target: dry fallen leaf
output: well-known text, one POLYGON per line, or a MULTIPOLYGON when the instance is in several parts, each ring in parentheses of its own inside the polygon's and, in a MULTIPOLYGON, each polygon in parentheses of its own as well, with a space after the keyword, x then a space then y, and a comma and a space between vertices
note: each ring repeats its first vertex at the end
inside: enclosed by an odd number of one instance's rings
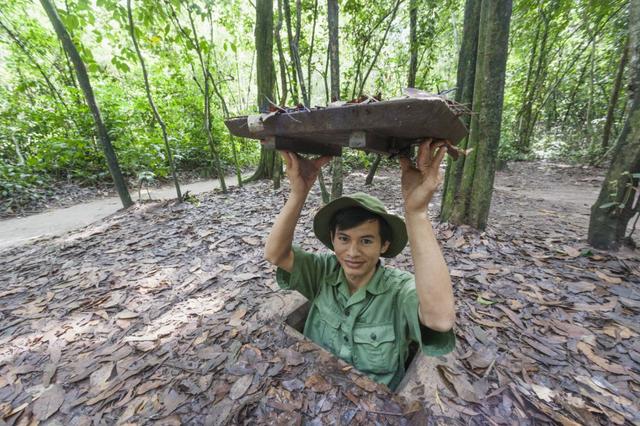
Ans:
POLYGON ((539 398, 548 402, 552 402, 553 399, 555 395, 555 392, 551 389, 543 385, 531 384, 531 387, 539 398))
POLYGON ((584 353, 587 358, 595 364, 604 369, 612 373, 617 374, 623 375, 628 373, 627 369, 620 365, 612 363, 594 353, 592 349, 589 345, 584 342, 580 341, 576 345, 579 350, 584 353))
POLYGON ((369 392, 374 392, 377 388, 377 384, 369 378, 361 376, 356 376, 353 380, 356 385, 369 392))
POLYGON ((97 394, 106 388, 106 384, 112 375, 115 364, 112 362, 108 362, 101 367, 97 370, 90 374, 90 379, 91 391, 93 394, 97 394))
POLYGON ((253 378, 253 374, 249 374, 242 376, 238 379, 234 383, 229 391, 229 396, 232 400, 236 400, 242 397, 247 391, 251 385, 253 378))
POLYGON ((600 271, 596 270, 595 273, 597 276, 608 283, 613 284, 618 284, 622 283, 622 279, 618 277, 613 277, 606 274, 600 271))
POLYGON ((329 391, 332 387, 332 385, 324 379, 321 375, 316 373, 308 377, 305 383, 305 387, 306 387, 318 393, 323 393, 329 391))
POLYGON ((39 396, 35 401, 32 408, 33 413, 36 419, 40 421, 45 421, 55 413, 60 407, 64 401, 65 393, 61 385, 52 385, 39 396))

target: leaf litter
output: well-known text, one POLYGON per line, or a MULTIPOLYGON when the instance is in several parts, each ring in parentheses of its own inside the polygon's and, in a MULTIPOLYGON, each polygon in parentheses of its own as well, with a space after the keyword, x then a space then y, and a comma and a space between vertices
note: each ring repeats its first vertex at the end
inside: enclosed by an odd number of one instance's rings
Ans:
MULTIPOLYGON (((434 396, 415 387, 413 400, 400 397, 314 345, 287 331, 282 322, 287 313, 284 308, 265 319, 264 304, 288 296, 275 286, 273 268, 262 258, 262 246, 273 220, 286 197, 287 189, 274 191, 266 181, 223 194, 214 192, 201 196, 199 206, 167 202, 142 204, 73 233, 1 252, 0 263, 0 417, 8 425, 47 421, 74 424, 122 423, 201 424, 252 423, 313 424, 610 424, 637 424, 640 420, 640 317, 640 265, 637 256, 591 250, 580 237, 587 231, 578 211, 542 201, 533 208, 520 191, 495 190, 492 219, 486 232, 478 233, 465 226, 435 225, 436 231, 452 273, 457 302, 457 348, 451 356, 436 359, 434 396)), ((383 171, 368 190, 382 199, 391 210, 402 211, 396 171, 383 171)), ((315 188, 302 214, 296 242, 309 250, 322 249, 309 229, 320 199, 315 188)), ((410 253, 406 250, 388 264, 411 270, 410 253)), ((346 192, 360 190, 361 173, 345 180, 346 192)))

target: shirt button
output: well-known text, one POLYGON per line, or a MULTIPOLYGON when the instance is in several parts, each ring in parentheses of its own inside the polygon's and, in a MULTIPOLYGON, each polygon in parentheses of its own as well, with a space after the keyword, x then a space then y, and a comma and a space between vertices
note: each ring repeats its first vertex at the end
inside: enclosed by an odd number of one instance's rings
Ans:
POLYGON ((346 336, 344 336, 344 341, 348 343, 348 337, 346 336))
POLYGON ((373 332, 370 336, 370 337, 372 340, 376 340, 377 339, 377 335, 374 333, 373 332))
POLYGON ((347 315, 347 318, 350 314, 350 310, 348 307, 347 309, 345 309, 344 313, 346 317, 347 315))

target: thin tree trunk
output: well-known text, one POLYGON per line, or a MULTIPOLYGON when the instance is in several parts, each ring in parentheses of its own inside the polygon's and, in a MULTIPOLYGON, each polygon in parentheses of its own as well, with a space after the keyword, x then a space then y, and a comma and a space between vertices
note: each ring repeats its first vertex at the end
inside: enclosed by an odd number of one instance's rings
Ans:
POLYGON ((193 38, 192 42, 194 46, 198 56, 202 74, 204 93, 204 127, 208 143, 212 152, 217 171, 221 189, 224 194, 227 190, 224 173, 219 155, 215 146, 211 129, 210 93, 209 92, 209 81, 207 67, 205 63, 198 35, 190 8, 187 8, 188 16, 193 34, 193 38))
POLYGON ((483 0, 481 6, 480 22, 473 98, 474 112, 467 146, 474 148, 469 155, 462 157, 464 161, 463 173, 459 188, 454 198, 449 216, 443 218, 453 223, 470 225, 478 229, 484 229, 487 222, 491 200, 501 125, 509 29, 512 4, 510 0, 498 2, 483 0))
POLYGON ((289 0, 280 0, 282 1, 286 27, 287 31, 287 36, 289 51, 291 58, 291 68, 287 68, 291 75, 289 79, 293 103, 298 104, 299 103, 298 90, 298 76, 295 57, 296 53, 292 45, 293 43, 293 38, 289 0))
MULTIPOLYGON (((327 0, 328 25, 329 29, 329 43, 328 47, 329 53, 329 59, 331 75, 330 79, 331 87, 330 93, 332 102, 340 99, 340 77, 339 54, 339 9, 338 0, 327 0)), ((338 156, 333 159, 332 164, 332 175, 331 200, 342 196, 343 190, 343 170, 342 157, 338 156)))
MULTIPOLYGON (((410 0, 409 12, 410 18, 410 35, 409 46, 410 60, 407 79, 407 87, 415 87, 415 83, 417 70, 418 48, 417 37, 417 31, 416 27, 417 23, 417 0, 410 0)), ((381 154, 376 154, 375 158, 371 166, 368 174, 365 180, 365 185, 371 185, 376 173, 382 158, 381 154)), ((392 18, 387 29, 389 29, 397 11, 398 2, 392 18)), ((384 43, 384 38, 381 44, 382 46, 384 43)))
POLYGON ((614 82, 608 107, 606 119, 603 131, 602 146, 603 150, 608 149, 611 132, 614 119, 614 114, 618 101, 622 85, 624 74, 624 70, 626 66, 628 57, 628 43, 625 44, 622 50, 622 54, 614 82))
POLYGON ((592 147, 592 142, 593 128, 592 124, 593 116, 593 109, 595 90, 595 66, 596 44, 596 37, 595 33, 592 37, 592 43, 589 61, 590 65, 589 92, 589 96, 587 106, 585 123, 586 139, 586 146, 590 148, 592 147))
MULTIPOLYGON (((473 98, 475 79, 482 0, 466 0, 463 28, 462 44, 460 49, 457 70, 457 78, 455 98, 456 102, 466 105, 473 111, 475 107, 473 98)), ((455 162, 447 155, 447 164, 443 188, 443 196, 440 215, 442 220, 448 220, 453 208, 453 204, 459 189, 462 178, 465 160, 464 156, 455 162)), ((461 117, 468 129, 470 125, 470 117, 465 115, 461 117)), ((462 149, 466 149, 469 138, 465 138, 459 145, 462 149)))
POLYGON ((537 28, 525 86, 525 90, 523 94, 523 104, 518 114, 518 131, 517 148, 520 153, 527 153, 530 151, 533 132, 536 123, 533 119, 533 107, 539 95, 543 93, 542 88, 542 83, 544 79, 547 50, 547 43, 550 24, 549 20, 543 10, 539 11, 544 23, 542 34, 540 38, 540 28, 537 28))
MULTIPOLYGON (((329 104, 330 97, 328 77, 329 69, 329 60, 330 52, 328 48, 325 57, 325 63, 324 72, 321 74, 323 78, 325 93, 325 104, 329 104)), ((324 204, 326 204, 331 201, 331 197, 329 192, 325 184, 324 174, 321 168, 318 174, 318 182, 320 189, 322 199, 324 204)))
MULTIPOLYGON (((307 61, 307 90, 309 99, 309 103, 311 99, 312 87, 311 79, 312 73, 312 62, 314 50, 315 35, 316 31, 316 26, 318 11, 318 0, 315 0, 314 2, 312 30, 311 37, 309 53, 307 61)), ((311 107, 311 105, 308 106, 311 107)))
POLYGON ((74 43, 50 0, 40 0, 40 1, 52 24, 58 37, 69 55, 74 65, 78 81, 83 91, 86 101, 93 116, 97 131, 107 162, 108 167, 112 176, 117 191, 124 208, 131 206, 133 204, 125 181, 120 169, 116 154, 111 143, 109 135, 101 116, 85 66, 74 43))
POLYGON ((33 56, 31 54, 24 44, 16 34, 5 24, 0 20, 0 27, 5 30, 5 31, 27 57, 34 68, 36 68, 45 81, 47 86, 51 92, 53 96, 64 108, 68 112, 67 106, 62 96, 53 84, 48 75, 33 56))
POLYGON ((163 138, 167 157, 168 164, 170 169, 176 190, 177 197, 179 202, 182 202, 182 194, 177 176, 171 148, 169 142, 166 126, 154 102, 152 95, 145 63, 135 34, 136 29, 133 21, 131 0, 127 0, 127 11, 130 35, 141 66, 147 98, 151 109, 156 120, 161 128, 163 138))
POLYGON ((636 212, 634 205, 635 196, 634 191, 640 189, 637 175, 640 171, 640 3, 631 1, 629 11, 629 26, 630 83, 629 112, 625 124, 614 150, 611 163, 596 203, 592 206, 588 234, 588 241, 595 247, 601 249, 617 249, 624 241, 627 227, 630 220, 636 212))
MULTIPOLYGON (((223 111, 224 117, 226 118, 230 117, 230 115, 226 100, 225 99, 219 89, 218 86, 210 72, 207 72, 212 86, 215 94, 219 100, 221 104, 223 111)), ((232 153, 234 161, 234 166, 236 174, 237 182, 238 186, 241 187, 243 186, 241 171, 238 160, 237 151, 237 147, 235 141, 236 138, 232 135, 230 139, 231 144, 232 148, 232 153)))
POLYGON ((25 160, 23 155, 21 151, 20 145, 17 139, 16 138, 14 133, 12 133, 11 137, 14 144, 14 147, 17 159, 17 163, 20 167, 25 165, 25 160))
POLYGON ((279 64, 281 84, 281 95, 279 105, 283 107, 286 106, 286 101, 288 93, 287 82, 287 69, 286 62, 282 46, 282 43, 280 33, 282 26, 282 0, 278 0, 278 15, 277 24, 274 32, 278 55, 279 60, 279 64))
POLYGON ((386 39, 394 21, 398 11, 399 7, 403 0, 398 0, 395 5, 393 10, 392 15, 388 22, 387 28, 386 28, 382 39, 379 46, 376 50, 373 58, 370 64, 360 83, 359 89, 357 95, 363 94, 364 88, 370 74, 374 67, 376 63, 380 53, 385 44, 386 39))
POLYGON ((299 85, 303 103, 305 106, 309 106, 309 99, 307 91, 301 62, 299 54, 299 42, 301 27, 301 9, 300 0, 296 0, 296 22, 295 35, 292 31, 290 6, 289 5, 289 0, 282 0, 284 3, 284 10, 287 28, 288 41, 292 64, 297 82, 299 85))
POLYGON ((379 165, 382 157, 381 154, 376 154, 375 160, 374 161, 367 176, 365 181, 365 185, 371 185, 376 172, 379 165))
MULTIPOLYGON (((273 0, 256 0, 256 24, 255 28, 256 62, 257 92, 258 90, 257 101, 258 107, 260 112, 265 112, 269 110, 270 101, 273 97, 273 17, 273 0)), ((249 181, 263 178, 273 179, 275 188, 280 187, 280 180, 282 164, 281 157, 273 150, 266 150, 262 145, 259 163, 255 172, 249 181)))
POLYGON ((216 149, 211 130, 210 113, 210 99, 208 71, 202 53, 201 47, 193 19, 190 9, 187 9, 188 15, 190 21, 193 38, 183 27, 174 8, 172 3, 166 1, 165 3, 170 11, 169 16, 173 21, 179 32, 188 40, 187 47, 193 46, 196 51, 199 60, 203 81, 203 86, 200 86, 195 75, 195 71, 191 62, 194 81, 198 84, 204 100, 203 115, 203 125, 207 138, 207 142, 211 151, 212 156, 212 160, 219 178, 222 191, 226 193, 227 189, 220 159, 216 149))
POLYGON ((585 62, 582 68, 576 83, 569 97, 569 101, 562 120, 564 126, 567 120, 569 115, 574 109, 574 104, 575 98, 581 86, 587 71, 588 62, 585 62))
POLYGON ((410 55, 407 84, 409 88, 415 87, 416 81, 418 54, 417 31, 418 0, 410 0, 409 7, 410 35, 409 33, 409 51, 410 55))

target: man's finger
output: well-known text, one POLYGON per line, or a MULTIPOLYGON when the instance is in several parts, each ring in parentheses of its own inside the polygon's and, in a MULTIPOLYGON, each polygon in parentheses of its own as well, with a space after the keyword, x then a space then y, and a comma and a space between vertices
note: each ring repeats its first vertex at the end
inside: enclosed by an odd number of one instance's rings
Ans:
POLYGON ((412 167, 411 161, 409 158, 402 156, 400 157, 399 158, 399 163, 401 168, 403 172, 407 170, 412 167))
POLYGON ((431 160, 431 164, 436 164, 434 160, 436 159, 437 151, 439 148, 445 145, 445 142, 442 140, 437 140, 439 141, 434 141, 430 146, 430 152, 429 159, 431 160))
POLYGON ((289 151, 281 150, 279 152, 286 164, 287 169, 290 169, 292 165, 291 153, 289 151))
POLYGON ((431 162, 431 158, 429 157, 430 151, 429 147, 431 143, 431 139, 421 143, 419 147, 418 153, 417 164, 417 168, 422 171, 429 166, 431 162))
POLYGON ((440 165, 447 151, 447 146, 443 143, 438 149, 438 151, 436 152, 433 164, 436 168, 437 169, 440 165))
POLYGON ((326 155, 324 156, 323 156, 314 160, 314 162, 315 166, 319 169, 328 163, 334 157, 332 156, 326 155))

